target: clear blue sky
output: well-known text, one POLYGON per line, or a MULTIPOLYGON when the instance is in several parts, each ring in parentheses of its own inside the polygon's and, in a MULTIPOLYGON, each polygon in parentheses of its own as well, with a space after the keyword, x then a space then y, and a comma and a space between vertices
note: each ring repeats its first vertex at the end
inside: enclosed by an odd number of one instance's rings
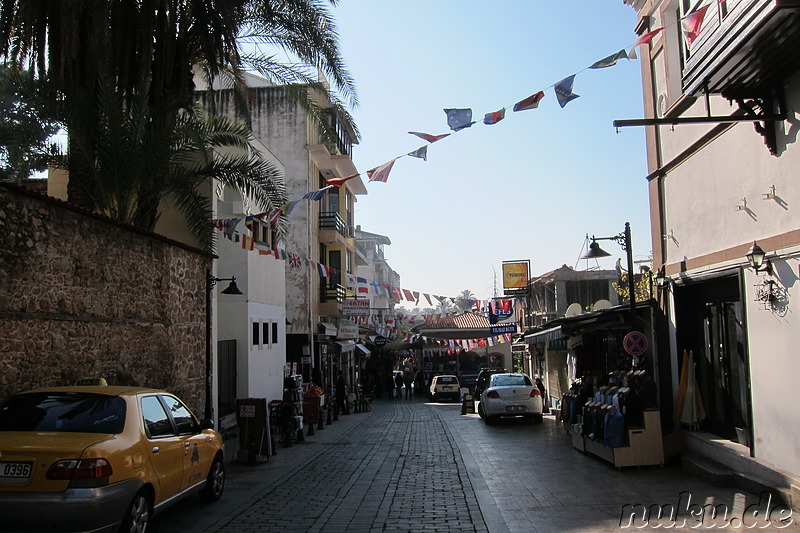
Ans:
MULTIPOLYGON (((640 60, 621 60, 615 67, 584 71, 589 65, 635 42, 636 12, 620 0, 499 1, 447 0, 343 0, 333 9, 345 61, 356 82, 361 106, 353 112, 363 139, 354 149, 354 162, 366 181, 366 171, 428 143, 406 132, 415 131, 437 134, 449 132, 443 108, 472 108, 475 125, 428 146, 428 161, 405 156, 396 162, 387 183, 367 182, 368 194, 357 198, 355 218, 364 230, 388 236, 393 243, 384 249, 390 266, 401 275, 402 288, 444 296, 455 296, 466 288, 482 299, 492 297, 494 284, 502 295, 502 261, 530 259, 533 277, 566 264, 581 269, 599 265, 578 260, 586 235, 611 236, 623 231, 626 220, 632 224, 634 260, 647 259, 651 251, 643 127, 613 129, 612 120, 643 117, 640 60), (573 91, 581 97, 560 108, 551 85, 576 73, 573 91), (514 113, 513 104, 542 89, 546 93, 538 108, 514 113), (505 120, 490 126, 482 124, 483 114, 507 107, 505 120)), ((619 257, 625 265, 625 252, 613 241, 600 242, 612 256, 599 261, 600 268, 612 268, 619 257)))

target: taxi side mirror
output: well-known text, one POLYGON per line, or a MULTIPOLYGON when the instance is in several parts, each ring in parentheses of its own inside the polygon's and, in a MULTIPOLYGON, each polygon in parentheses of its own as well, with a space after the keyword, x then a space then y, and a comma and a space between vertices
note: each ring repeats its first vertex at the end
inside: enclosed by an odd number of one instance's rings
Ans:
POLYGON ((210 429, 214 429, 214 424, 212 420, 208 419, 205 419, 200 422, 200 426, 201 430, 210 429))

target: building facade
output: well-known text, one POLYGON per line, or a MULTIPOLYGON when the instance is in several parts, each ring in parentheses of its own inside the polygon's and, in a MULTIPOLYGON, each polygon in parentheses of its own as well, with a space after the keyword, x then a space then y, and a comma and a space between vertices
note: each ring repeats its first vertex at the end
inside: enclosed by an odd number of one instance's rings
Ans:
POLYGON ((796 481, 800 473, 797 420, 798 408, 788 399, 800 367, 795 351, 800 318, 790 305, 800 296, 800 211, 800 192, 795 185, 800 165, 800 148, 797 143, 798 121, 793 110, 800 106, 800 12, 796 2, 757 0, 652 1, 627 1, 639 13, 638 33, 647 40, 638 50, 643 70, 644 118, 615 125, 646 127, 654 266, 662 283, 658 301, 667 318, 671 378, 659 384, 670 389, 677 408, 675 418, 689 450, 712 456, 737 468, 769 477, 785 487, 794 484, 793 499, 798 498, 796 481), (702 401, 692 409, 682 408, 685 387, 690 387, 702 401), (689 356, 694 359, 696 380, 681 386, 689 356), (762 250, 767 255, 762 267, 748 260, 749 252, 762 250))

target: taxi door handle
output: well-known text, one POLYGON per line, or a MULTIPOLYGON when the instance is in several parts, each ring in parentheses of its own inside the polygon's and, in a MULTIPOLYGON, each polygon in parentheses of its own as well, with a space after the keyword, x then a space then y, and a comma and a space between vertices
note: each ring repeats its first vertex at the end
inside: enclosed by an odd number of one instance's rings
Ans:
POLYGON ((158 454, 160 450, 159 447, 155 446, 152 449, 152 453, 154 454, 158 454))
POLYGON ((188 441, 184 443, 185 448, 189 448, 190 447, 190 443, 188 441))

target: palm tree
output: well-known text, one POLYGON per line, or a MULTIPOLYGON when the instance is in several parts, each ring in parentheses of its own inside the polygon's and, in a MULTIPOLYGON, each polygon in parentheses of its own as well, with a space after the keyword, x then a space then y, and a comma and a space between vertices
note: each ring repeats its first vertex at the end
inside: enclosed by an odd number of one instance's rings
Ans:
POLYGON ((462 291, 457 295, 455 306, 461 311, 468 311, 472 309, 476 301, 476 298, 472 291, 466 289, 462 291))
MULTIPOLYGON (((337 107, 341 106, 334 91, 338 88, 351 104, 356 104, 354 85, 339 56, 335 26, 323 7, 316 0, 62 0, 4 0, 0 6, 0 57, 27 68, 31 76, 52 82, 51 100, 64 105, 63 121, 69 136, 69 157, 65 159, 69 173, 68 199, 86 207, 132 212, 119 201, 127 194, 119 190, 137 190, 136 224, 151 228, 157 216, 158 193, 172 189, 173 185, 155 182, 179 178, 173 173, 120 172, 101 177, 99 169, 108 170, 100 161, 113 159, 113 151, 128 148, 99 132, 96 125, 130 122, 141 129, 128 140, 155 142, 161 150, 169 147, 163 140, 182 134, 191 137, 185 117, 193 114, 194 68, 198 67, 211 82, 219 76, 241 81, 243 68, 250 67, 278 82, 313 82, 312 76, 296 65, 282 63, 252 47, 254 41, 281 49, 328 74, 334 84, 334 90, 315 82, 314 86, 337 107), (136 179, 144 182, 109 186, 109 179, 136 179)), ((294 90, 299 100, 314 110, 322 130, 331 130, 323 115, 311 102, 307 86, 294 90)), ((261 183, 275 183, 274 176, 262 176, 261 183)), ((158 155, 162 163, 169 158, 164 154, 158 155)), ((342 109, 341 117, 350 120, 342 109)))

